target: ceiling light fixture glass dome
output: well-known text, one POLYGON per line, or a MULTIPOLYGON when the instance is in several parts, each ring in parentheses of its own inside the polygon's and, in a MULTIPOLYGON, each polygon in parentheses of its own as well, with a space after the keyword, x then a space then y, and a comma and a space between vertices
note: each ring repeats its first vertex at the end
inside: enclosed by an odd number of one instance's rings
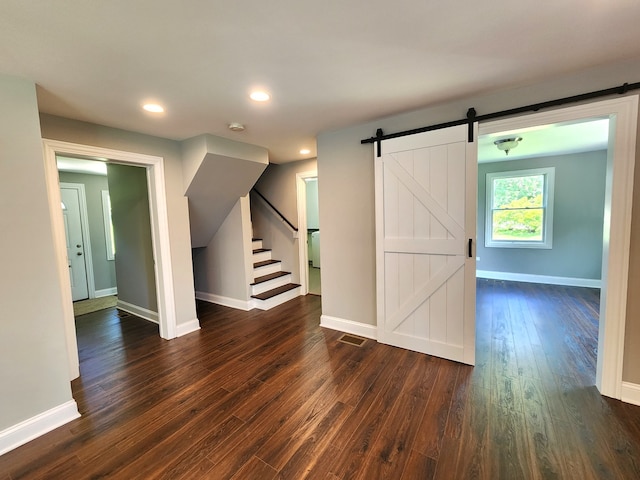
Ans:
POLYGON ((510 137, 505 139, 496 140, 494 143, 499 150, 504 151, 507 156, 510 150, 517 147, 522 139, 522 137, 510 137))

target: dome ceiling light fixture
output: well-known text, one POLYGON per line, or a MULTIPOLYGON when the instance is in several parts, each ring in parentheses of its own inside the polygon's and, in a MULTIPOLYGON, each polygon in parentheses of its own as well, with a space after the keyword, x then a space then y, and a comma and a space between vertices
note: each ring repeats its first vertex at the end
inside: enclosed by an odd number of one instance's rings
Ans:
POLYGON ((504 139, 496 140, 494 143, 499 150, 504 151, 507 156, 510 150, 518 146, 520 141, 522 141, 522 137, 509 137, 504 139))
POLYGON ((258 102, 264 102, 269 101, 271 97, 270 94, 265 91, 261 90, 256 90, 250 93, 250 98, 255 101, 258 102))
POLYGON ((148 103, 144 105, 143 104, 143 109, 148 112, 155 113, 162 113, 165 111, 164 109, 161 105, 153 103, 148 103))
POLYGON ((233 122, 229 124, 228 123, 228 128, 233 131, 236 132, 241 132, 245 130, 245 126, 242 124, 237 122, 233 122))

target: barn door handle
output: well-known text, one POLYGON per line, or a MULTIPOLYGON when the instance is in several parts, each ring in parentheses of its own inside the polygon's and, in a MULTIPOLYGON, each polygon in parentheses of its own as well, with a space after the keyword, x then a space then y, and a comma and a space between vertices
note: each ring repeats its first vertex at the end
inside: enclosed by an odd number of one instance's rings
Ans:
POLYGON ((469 238, 468 241, 468 257, 471 258, 472 258, 472 238, 469 238))

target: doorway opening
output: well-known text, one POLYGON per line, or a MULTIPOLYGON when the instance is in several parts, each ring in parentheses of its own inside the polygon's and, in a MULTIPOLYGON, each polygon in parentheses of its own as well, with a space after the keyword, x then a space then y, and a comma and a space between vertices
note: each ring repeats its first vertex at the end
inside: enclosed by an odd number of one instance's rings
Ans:
POLYGON ((603 257, 603 235, 609 125, 608 117, 489 134, 478 137, 478 209, 476 262, 477 268, 477 344, 479 355, 492 357, 497 341, 505 348, 512 345, 514 352, 502 358, 509 358, 513 365, 503 367, 506 371, 527 370, 529 375, 539 375, 537 363, 548 362, 541 370, 571 377, 583 385, 594 385, 596 374, 599 304, 603 257), (509 153, 499 148, 512 139, 518 139, 509 153), (492 303, 491 314, 487 311, 487 302, 492 303))
MULTIPOLYGON (((595 383, 601 393, 614 398, 622 398, 622 362, 624 343, 630 235, 630 218, 634 168, 638 96, 630 96, 623 98, 598 102, 515 118, 485 123, 479 126, 480 137, 496 136, 494 140, 508 136, 523 136, 522 145, 524 151, 524 135, 545 129, 550 125, 579 125, 595 119, 608 121, 608 144, 604 161, 605 178, 602 187, 604 199, 602 210, 603 233, 600 244, 601 294, 600 292, 597 358, 595 383)), ((490 222, 484 223, 485 218, 478 218, 479 229, 492 228, 490 222)), ((526 249, 519 244, 521 254, 533 257, 534 249, 526 249)), ((484 265, 482 255, 492 255, 480 246, 480 265, 484 265)), ((574 249, 582 247, 577 239, 571 243, 574 249)), ((479 187, 484 183, 479 174, 479 187)), ((480 235, 477 242, 484 242, 480 235)))
POLYGON ((88 159, 68 158, 57 156, 57 163, 59 172, 68 261, 74 310, 75 316, 115 306, 122 310, 157 324, 157 290, 154 279, 148 186, 145 168, 88 159), (80 200, 81 208, 74 208, 76 195, 80 200), (118 257, 116 262, 116 242, 120 245, 118 257), (116 297, 119 289, 122 294, 116 297))
POLYGON ((170 251, 164 175, 164 160, 160 157, 133 153, 97 147, 44 139, 45 170, 52 228, 56 253, 65 321, 65 331, 67 339, 70 379, 79 377, 79 366, 71 290, 69 284, 65 231, 62 213, 56 156, 87 158, 96 161, 143 167, 148 189, 153 261, 154 265, 153 274, 157 291, 157 315, 161 337, 167 339, 176 338, 176 329, 175 304, 170 251))
POLYGON ((319 217, 318 186, 317 171, 298 173, 296 177, 298 216, 299 255, 300 277, 303 294, 321 295, 321 249, 320 245, 321 241, 319 217))

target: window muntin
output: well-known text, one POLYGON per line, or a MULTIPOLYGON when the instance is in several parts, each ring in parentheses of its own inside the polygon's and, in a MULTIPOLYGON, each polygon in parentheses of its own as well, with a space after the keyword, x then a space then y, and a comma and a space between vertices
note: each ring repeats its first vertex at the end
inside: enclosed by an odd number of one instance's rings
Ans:
POLYGON ((552 248, 553 193, 555 168, 547 168, 491 173, 486 175, 487 191, 485 241, 485 246, 490 247, 533 248, 552 248))

